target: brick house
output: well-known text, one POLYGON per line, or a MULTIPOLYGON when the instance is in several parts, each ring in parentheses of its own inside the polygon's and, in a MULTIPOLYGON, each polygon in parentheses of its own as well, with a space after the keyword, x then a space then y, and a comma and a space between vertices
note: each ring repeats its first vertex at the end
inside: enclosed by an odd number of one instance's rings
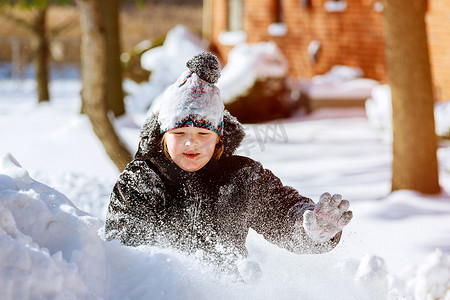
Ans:
MULTIPOLYGON (((295 77, 310 77, 327 72, 333 65, 344 65, 362 68, 366 77, 387 83, 387 76, 384 51, 385 45, 381 3, 377 0, 204 0, 204 31, 211 41, 211 46, 225 62, 228 53, 238 41, 256 43, 262 41, 274 41, 279 47, 290 63, 291 75, 295 77)), ((450 0, 429 0, 426 18, 429 42, 430 58, 435 89, 435 95, 438 100, 450 99, 450 0)))

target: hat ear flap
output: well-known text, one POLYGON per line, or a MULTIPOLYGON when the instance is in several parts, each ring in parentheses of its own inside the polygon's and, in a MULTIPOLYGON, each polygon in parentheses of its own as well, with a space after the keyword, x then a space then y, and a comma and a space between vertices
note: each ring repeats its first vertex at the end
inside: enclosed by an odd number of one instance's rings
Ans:
POLYGON ((142 128, 140 134, 140 139, 137 152, 136 153, 135 158, 141 158, 145 157, 150 153, 160 150, 160 141, 162 137, 160 126, 158 119, 158 114, 154 114, 149 116, 142 128))

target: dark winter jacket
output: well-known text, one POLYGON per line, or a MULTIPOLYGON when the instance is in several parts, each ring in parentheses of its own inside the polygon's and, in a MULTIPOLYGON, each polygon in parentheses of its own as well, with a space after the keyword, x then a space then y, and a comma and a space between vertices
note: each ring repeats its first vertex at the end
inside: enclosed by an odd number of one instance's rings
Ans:
POLYGON ((233 154, 240 144, 244 136, 243 128, 235 118, 226 113, 224 117, 224 153, 219 160, 213 159, 201 169, 195 172, 186 172, 164 156, 160 144, 161 136, 156 114, 148 119, 141 132, 141 138, 135 159, 128 164, 114 187, 108 209, 105 228, 105 232, 107 240, 116 239, 125 245, 134 246, 145 244, 176 248, 189 253, 203 254, 206 259, 221 263, 246 255, 245 241, 250 227, 263 236, 266 240, 294 252, 301 253, 321 253, 331 250, 339 241, 340 233, 328 243, 316 244, 305 235, 301 225, 301 217, 305 209, 314 209, 314 204, 310 199, 302 196, 293 188, 282 185, 281 181, 270 171, 263 168, 261 164, 249 158, 233 154))

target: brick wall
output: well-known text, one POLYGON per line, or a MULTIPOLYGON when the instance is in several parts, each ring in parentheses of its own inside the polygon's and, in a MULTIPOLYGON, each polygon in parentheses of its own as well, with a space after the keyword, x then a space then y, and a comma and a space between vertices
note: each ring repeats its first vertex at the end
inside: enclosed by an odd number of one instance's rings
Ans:
MULTIPOLYGON (((387 75, 385 63, 385 40, 381 13, 377 9, 377 0, 347 0, 347 6, 344 12, 328 12, 325 8, 325 0, 311 0, 311 7, 304 7, 301 0, 279 0, 282 4, 283 20, 288 32, 283 36, 273 36, 268 33, 268 26, 277 21, 277 0, 243 0, 244 10, 244 28, 249 43, 254 43, 262 41, 275 41, 290 62, 291 74, 296 77, 309 77, 326 72, 334 65, 338 64, 359 67, 363 69, 366 77, 375 79, 387 83, 387 75), (308 45, 314 40, 319 41, 321 46, 317 61, 313 62, 307 51, 308 45)), ((436 95, 437 99, 450 99, 450 2, 446 0, 435 0, 430 2, 426 20, 428 27, 432 70, 434 77, 436 95)), ((217 40, 220 33, 227 30, 227 0, 213 0, 213 6, 212 45, 224 62, 232 46, 222 46, 217 40)))
POLYGON ((450 100, 450 2, 447 0, 435 0, 430 2, 426 19, 428 34, 429 47, 431 68, 435 87, 435 96, 441 100, 445 99, 450 100))

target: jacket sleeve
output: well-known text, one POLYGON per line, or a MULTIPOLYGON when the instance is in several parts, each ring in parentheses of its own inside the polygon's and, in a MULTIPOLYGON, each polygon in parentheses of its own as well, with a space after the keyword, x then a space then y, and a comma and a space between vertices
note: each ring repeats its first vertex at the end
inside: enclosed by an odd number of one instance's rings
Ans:
POLYGON ((144 161, 135 160, 131 162, 121 174, 112 191, 106 217, 105 228, 105 237, 107 240, 118 239, 123 245, 134 246, 145 244, 153 244, 156 238, 155 235, 156 231, 154 227, 158 223, 157 204, 164 200, 163 185, 156 173, 148 167, 144 161))
POLYGON ((248 190, 249 195, 248 211, 248 225, 256 231, 264 236, 264 238, 272 243, 296 253, 322 253, 327 252, 334 248, 340 240, 341 232, 329 241, 324 243, 317 243, 310 239, 305 232, 302 225, 303 217, 303 213, 307 210, 313 210, 315 206, 314 202, 310 199, 299 194, 299 192, 293 188, 288 186, 283 186, 282 182, 269 169, 264 169, 260 163, 253 161, 247 170, 250 183, 248 190))

